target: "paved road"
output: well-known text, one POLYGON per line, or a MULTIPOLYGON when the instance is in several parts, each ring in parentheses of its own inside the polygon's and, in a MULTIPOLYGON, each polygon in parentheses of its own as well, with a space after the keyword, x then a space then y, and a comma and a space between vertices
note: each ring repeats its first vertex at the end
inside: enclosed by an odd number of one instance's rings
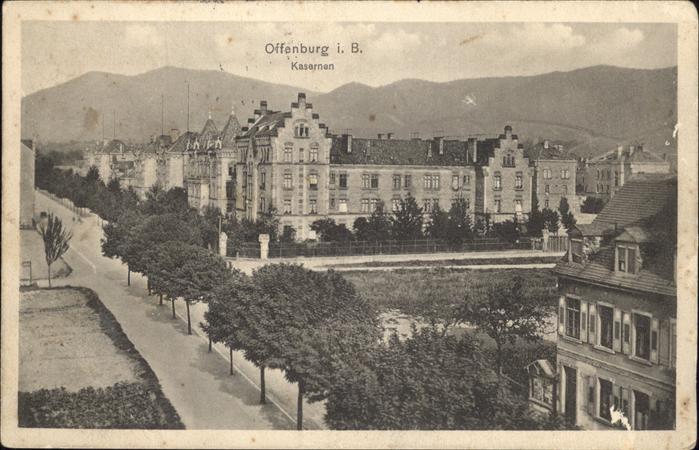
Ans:
MULTIPOLYGON (((132 274, 131 287, 126 284, 126 268, 120 262, 102 256, 100 246, 102 231, 95 217, 83 218, 81 222, 73 222, 73 214, 65 207, 37 191, 36 200, 38 210, 53 211, 74 231, 71 248, 65 257, 73 272, 67 279, 57 280, 56 284, 84 286, 94 290, 116 318, 135 347, 148 362, 159 379, 165 394, 178 412, 187 429, 294 429, 295 425, 288 415, 270 401, 267 405, 258 405, 259 391, 249 379, 256 379, 258 372, 252 366, 254 376, 239 374, 230 377, 228 361, 217 352, 209 353, 206 338, 187 335, 186 324, 181 320, 171 320, 171 310, 167 305, 160 307, 156 296, 148 297, 144 277, 132 274)), ((278 396, 285 410, 295 412, 295 385, 288 384, 278 373, 268 375, 268 390, 274 399, 278 396), (294 401, 288 402, 290 396, 294 401)), ((322 405, 314 404, 304 412, 308 413, 307 428, 319 427, 318 417, 322 417, 322 405)), ((234 360, 240 365, 242 357, 237 354, 234 360)), ((203 314, 199 306, 196 316, 203 314)))

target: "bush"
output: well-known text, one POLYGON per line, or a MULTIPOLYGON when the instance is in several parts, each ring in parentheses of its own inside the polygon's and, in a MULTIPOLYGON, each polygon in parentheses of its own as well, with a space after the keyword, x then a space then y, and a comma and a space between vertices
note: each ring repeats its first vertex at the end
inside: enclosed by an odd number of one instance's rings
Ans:
POLYGON ((183 429, 183 425, 177 417, 173 417, 162 408, 157 394, 141 383, 118 383, 110 387, 98 388, 87 387, 75 392, 69 392, 65 388, 43 389, 29 393, 20 391, 18 401, 19 427, 64 428, 105 428, 128 429, 183 429))

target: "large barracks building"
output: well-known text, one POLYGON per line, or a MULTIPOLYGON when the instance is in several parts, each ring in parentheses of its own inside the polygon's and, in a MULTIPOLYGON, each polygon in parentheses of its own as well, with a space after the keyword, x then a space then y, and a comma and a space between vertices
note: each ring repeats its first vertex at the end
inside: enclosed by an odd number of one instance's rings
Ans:
MULTIPOLYGON (((397 208, 400 200, 412 195, 427 215, 436 206, 448 210, 455 199, 464 198, 473 216, 489 216, 492 221, 508 220, 517 215, 524 221, 531 210, 534 167, 529 161, 510 126, 505 126, 502 134, 487 138, 458 138, 439 136, 429 139, 395 139, 392 133, 381 134, 376 138, 360 138, 348 134, 332 135, 302 92, 287 112, 267 109, 267 101, 261 101, 253 116, 241 127, 233 111, 220 131, 210 117, 201 131, 156 137, 128 163, 136 165, 129 181, 143 196, 151 184, 158 183, 165 188, 180 187, 187 189, 191 205, 201 210, 207 207, 219 208, 223 213, 253 220, 272 210, 276 211, 282 227, 294 227, 298 240, 310 237, 310 224, 319 219, 329 217, 350 228, 357 217, 370 215, 382 202, 388 210, 397 208)), ((90 157, 99 163, 103 179, 118 176, 117 167, 126 149, 110 143, 90 157)))
POLYGON ((432 139, 394 139, 391 133, 372 138, 358 138, 348 134, 332 136, 304 95, 300 93, 288 112, 270 111, 264 101, 237 139, 238 162, 236 166, 236 211, 239 216, 252 219, 274 207, 279 216, 282 227, 294 227, 298 239, 308 238, 311 223, 321 218, 329 217, 350 228, 357 217, 370 215, 382 202, 388 210, 397 208, 399 201, 409 195, 413 196, 427 214, 437 206, 448 210, 453 201, 463 197, 474 215, 490 214, 492 221, 510 219, 517 214, 524 218, 531 209, 531 169, 520 144, 508 125, 498 137, 489 139, 436 137, 432 139))

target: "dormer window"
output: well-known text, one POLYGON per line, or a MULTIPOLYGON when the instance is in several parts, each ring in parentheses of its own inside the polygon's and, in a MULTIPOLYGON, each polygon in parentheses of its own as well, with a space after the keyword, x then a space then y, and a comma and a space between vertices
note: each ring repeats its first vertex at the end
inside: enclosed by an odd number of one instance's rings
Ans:
POLYGON ((637 250, 636 246, 630 245, 624 245, 618 244, 616 247, 616 271, 637 274, 637 265, 636 260, 637 254, 637 250))
POLYGON ((295 136, 298 137, 309 137, 309 128, 306 123, 301 123, 296 125, 294 129, 295 131, 295 136))

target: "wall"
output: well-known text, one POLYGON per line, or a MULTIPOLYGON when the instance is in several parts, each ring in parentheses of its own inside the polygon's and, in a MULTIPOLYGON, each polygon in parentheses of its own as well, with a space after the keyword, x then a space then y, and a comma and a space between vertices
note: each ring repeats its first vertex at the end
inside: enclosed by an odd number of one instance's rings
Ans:
POLYGON ((20 178, 21 182, 20 191, 20 227, 25 226, 31 226, 35 210, 35 154, 33 149, 28 147, 20 143, 20 178))

